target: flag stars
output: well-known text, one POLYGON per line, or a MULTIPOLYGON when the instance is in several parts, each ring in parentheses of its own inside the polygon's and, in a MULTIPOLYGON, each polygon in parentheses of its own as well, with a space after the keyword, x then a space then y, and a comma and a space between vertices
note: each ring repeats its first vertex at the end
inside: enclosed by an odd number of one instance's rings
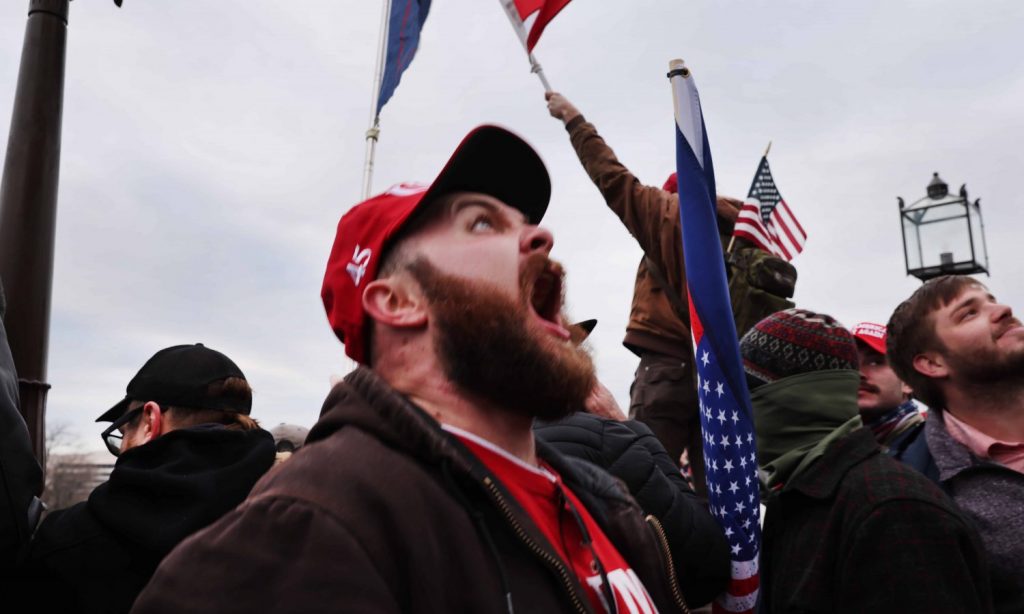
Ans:
POLYGON ((753 437, 752 433, 748 433, 747 436, 747 441, 748 443, 752 443, 753 441, 753 437))
POLYGON ((730 481, 730 485, 728 489, 731 493, 735 495, 736 491, 739 490, 738 482, 730 481))
POLYGON ((729 440, 728 436, 724 435, 721 438, 720 444, 724 447, 728 447, 732 444, 729 440))
POLYGON ((716 484, 715 487, 715 492, 717 495, 721 495, 722 494, 722 490, 720 486, 720 484, 716 484))
POLYGON ((749 529, 751 525, 751 520, 748 518, 749 519, 745 519, 741 526, 745 529, 749 529))
POLYGON ((742 513, 746 508, 746 505, 741 502, 738 502, 735 504, 735 508, 738 513, 742 513))
POLYGON ((734 544, 731 546, 731 550, 733 554, 734 555, 738 555, 741 550, 741 548, 738 544, 734 544))
POLYGON ((719 398, 723 396, 724 392, 724 387, 722 382, 717 382, 717 384, 715 390, 719 398))
POLYGON ((718 471, 717 459, 712 459, 711 467, 711 471, 713 472, 718 471))
POLYGON ((731 459, 727 459, 724 464, 723 469, 728 470, 726 471, 731 472, 734 468, 731 459))
POLYGON ((710 392, 710 388, 709 381, 705 379, 702 388, 705 393, 706 394, 710 392))
POLYGON ((745 486, 750 486, 751 480, 750 476, 747 476, 745 479, 745 486))
POLYGON ((748 463, 748 462, 745 457, 741 457, 740 460, 740 465, 742 468, 746 468, 746 466, 748 463))
MULTIPOLYGON (((703 352, 700 360, 705 367, 709 364, 710 361, 709 356, 709 352, 705 350, 703 352)), ((706 386, 707 382, 705 379, 705 384, 706 386)))
POLYGON ((725 531, 724 533, 727 538, 730 538, 734 533, 733 529, 730 527, 726 527, 725 531))
POLYGON ((724 410, 719 410, 717 420, 723 425, 726 420, 726 415, 724 410))
POLYGON ((736 411, 731 411, 732 415, 731 419, 734 424, 737 424, 739 420, 738 412, 736 411))

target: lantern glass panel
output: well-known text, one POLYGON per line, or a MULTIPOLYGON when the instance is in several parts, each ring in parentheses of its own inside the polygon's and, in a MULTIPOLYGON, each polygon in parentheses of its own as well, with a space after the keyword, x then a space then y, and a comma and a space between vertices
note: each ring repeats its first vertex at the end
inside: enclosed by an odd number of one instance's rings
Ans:
POLYGON ((973 258, 971 248, 970 230, 968 226, 966 208, 963 202, 928 207, 917 224, 921 251, 921 265, 926 268, 935 267, 948 267, 956 263, 971 262, 973 258))
POLYGON ((917 212, 909 212, 903 215, 902 219, 904 240, 905 240, 906 260, 908 270, 914 270, 923 268, 922 260, 923 259, 920 242, 919 229, 912 216, 917 212))
POLYGON ((984 242, 983 230, 981 218, 980 207, 976 204, 968 204, 967 208, 969 216, 971 236, 973 241, 974 255, 975 261, 982 267, 987 270, 988 264, 987 249, 984 242))

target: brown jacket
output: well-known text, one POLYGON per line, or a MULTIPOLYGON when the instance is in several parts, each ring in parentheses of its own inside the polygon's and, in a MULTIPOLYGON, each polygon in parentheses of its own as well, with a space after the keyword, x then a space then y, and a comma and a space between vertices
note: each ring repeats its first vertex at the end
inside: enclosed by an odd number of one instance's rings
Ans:
MULTIPOLYGON (((613 151, 598 134, 595 127, 580 115, 569 122, 566 127, 575 150, 586 171, 601 193, 610 209, 617 215, 641 247, 645 255, 638 267, 629 322, 623 344, 637 355, 649 350, 689 361, 692 356, 688 314, 678 317, 665 293, 669 290, 678 296, 680 305, 686 305, 686 283, 677 195, 655 187, 642 184, 616 157, 613 151), (648 258, 657 267, 671 288, 663 289, 649 268, 648 258)), ((720 200, 719 205, 719 227, 726 239, 731 235, 735 213, 725 211, 720 200)))
MULTIPOLYGON (((207 529, 191 537, 166 558, 132 610, 138 612, 423 612, 591 612, 590 604, 574 574, 567 569, 513 498, 474 456, 427 415, 390 388, 371 371, 361 367, 330 392, 320 420, 299 452, 260 481, 243 504, 207 529)), ((657 521, 644 519, 637 505, 609 475, 589 464, 565 458, 538 440, 538 453, 560 473, 636 572, 661 613, 684 610, 657 521)))

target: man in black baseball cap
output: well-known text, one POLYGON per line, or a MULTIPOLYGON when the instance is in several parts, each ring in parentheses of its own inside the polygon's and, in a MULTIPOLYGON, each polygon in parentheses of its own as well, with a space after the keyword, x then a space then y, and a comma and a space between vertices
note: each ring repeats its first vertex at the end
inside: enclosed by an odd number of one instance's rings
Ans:
POLYGON ((241 370, 226 355, 199 344, 174 346, 161 350, 148 360, 127 386, 125 398, 98 417, 97 422, 113 422, 102 434, 105 445, 116 456, 128 449, 149 441, 170 429, 174 423, 199 424, 205 422, 236 424, 248 431, 256 425, 247 417, 251 410, 251 390, 241 370), (177 408, 174 422, 166 422, 167 409, 177 408))
POLYGON ((183 539, 214 521, 241 502, 258 479, 273 465, 275 454, 274 438, 249 417, 253 392, 239 367, 225 355, 200 344, 166 347, 151 357, 128 384, 125 397, 98 418, 98 422, 112 422, 103 433, 104 444, 118 458, 108 481, 95 488, 86 502, 49 514, 37 529, 16 576, 14 592, 22 592, 38 611, 127 612, 163 557, 183 539))

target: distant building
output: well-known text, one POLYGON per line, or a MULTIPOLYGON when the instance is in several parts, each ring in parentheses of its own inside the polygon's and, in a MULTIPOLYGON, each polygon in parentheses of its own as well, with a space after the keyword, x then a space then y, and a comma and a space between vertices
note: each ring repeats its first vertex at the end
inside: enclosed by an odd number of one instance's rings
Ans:
POLYGON ((66 508, 85 500, 96 487, 108 479, 116 460, 108 452, 88 454, 51 454, 47 461, 46 485, 42 498, 50 511, 66 508))

